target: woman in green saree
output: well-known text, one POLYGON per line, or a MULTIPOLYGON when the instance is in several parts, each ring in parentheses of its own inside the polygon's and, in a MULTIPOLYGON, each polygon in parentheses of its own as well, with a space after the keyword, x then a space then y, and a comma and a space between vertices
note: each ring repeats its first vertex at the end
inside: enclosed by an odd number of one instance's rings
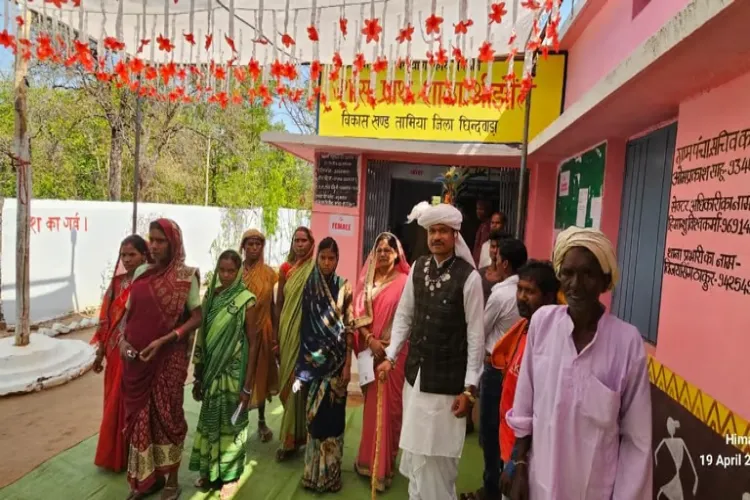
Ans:
POLYGON ((203 490, 214 485, 221 487, 221 499, 229 498, 234 495, 245 464, 245 448, 248 431, 248 415, 247 410, 253 384, 252 377, 255 372, 248 364, 248 359, 255 359, 249 351, 258 347, 256 342, 255 297, 245 286, 242 280, 242 260, 235 250, 227 250, 221 254, 203 304, 203 318, 194 353, 195 374, 193 397, 202 404, 189 465, 190 470, 199 472, 200 476, 195 485, 203 490), (232 418, 239 405, 243 406, 234 422, 232 418))
POLYGON ((277 461, 283 461, 294 455, 306 442, 307 435, 306 420, 306 390, 293 393, 292 388, 295 378, 294 373, 299 351, 302 320, 302 298, 305 285, 314 267, 313 255, 314 241, 311 231, 305 227, 300 227, 294 232, 289 262, 281 266, 279 279, 278 298, 276 304, 275 325, 280 364, 280 398, 284 408, 280 432, 281 445, 276 454, 277 461))

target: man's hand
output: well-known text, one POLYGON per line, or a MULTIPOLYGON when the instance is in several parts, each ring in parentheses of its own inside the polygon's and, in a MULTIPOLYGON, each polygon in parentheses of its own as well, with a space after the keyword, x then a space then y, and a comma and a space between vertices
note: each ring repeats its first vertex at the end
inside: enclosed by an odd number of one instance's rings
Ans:
POLYGON ((391 370, 392 370, 393 366, 390 360, 386 359, 386 360, 382 362, 378 365, 376 369, 378 376, 380 380, 385 380, 391 370))
POLYGON ((452 412, 456 418, 462 418, 467 416, 471 411, 472 405, 469 398, 466 394, 461 394, 456 397, 452 406, 452 412))
POLYGON ((500 478, 500 487, 502 495, 510 497, 511 489, 513 480, 511 475, 509 471, 509 467, 506 466, 503 471, 500 478))
POLYGON ((516 463, 510 494, 510 500, 529 500, 529 487, 528 466, 524 463, 516 463))

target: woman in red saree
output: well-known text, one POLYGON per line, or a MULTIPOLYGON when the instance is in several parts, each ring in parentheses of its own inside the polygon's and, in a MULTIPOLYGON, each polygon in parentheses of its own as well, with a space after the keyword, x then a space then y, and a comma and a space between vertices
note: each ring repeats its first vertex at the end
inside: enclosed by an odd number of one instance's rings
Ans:
MULTIPOLYGON (((373 353, 376 365, 385 360, 385 349, 389 343, 392 324, 399 301, 410 271, 405 254, 399 241, 392 233, 380 233, 360 275, 355 302, 355 327, 359 329, 359 334, 356 338, 355 348, 359 354, 368 349, 373 353)), ((363 423, 359 451, 354 467, 358 474, 368 477, 372 475, 373 463, 377 463, 376 474, 376 488, 383 492, 390 484, 394 474, 394 467, 398 449, 402 419, 402 393, 405 376, 405 364, 408 351, 406 345, 399 355, 382 391, 381 438, 379 456, 375 456, 375 439, 377 427, 377 382, 371 382, 363 387, 364 402, 363 423)))
POLYGON ((185 265, 185 255, 181 231, 176 223, 167 219, 160 219, 150 224, 149 237, 150 251, 155 264, 137 268, 131 289, 124 335, 119 345, 124 360, 123 385, 126 423, 126 438, 129 443, 128 476, 131 491, 129 499, 140 499, 163 486, 162 500, 174 500, 179 497, 178 474, 187 428, 183 407, 185 381, 187 376, 189 349, 188 336, 200 325, 201 315, 198 270, 185 265))
POLYGON ((148 260, 148 249, 146 241, 138 235, 131 235, 124 239, 120 246, 119 257, 112 280, 103 298, 98 329, 90 342, 98 347, 93 369, 97 373, 104 371, 104 403, 102 419, 95 458, 95 465, 116 472, 123 471, 126 465, 127 449, 123 433, 125 426, 125 414, 121 388, 123 364, 118 347, 124 325, 123 321, 135 269, 148 260), (106 368, 102 365, 106 358, 106 368))

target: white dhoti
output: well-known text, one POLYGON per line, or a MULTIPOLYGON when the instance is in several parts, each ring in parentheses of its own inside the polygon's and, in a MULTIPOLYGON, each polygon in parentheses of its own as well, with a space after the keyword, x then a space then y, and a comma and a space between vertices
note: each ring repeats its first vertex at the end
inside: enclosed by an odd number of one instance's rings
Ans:
POLYGON ((464 444, 466 428, 466 418, 455 418, 452 412, 452 406, 456 396, 424 393, 420 391, 420 373, 418 373, 413 387, 406 382, 403 393, 403 421, 400 442, 402 454, 399 470, 409 481, 409 500, 457 500, 455 485, 458 474, 458 466, 464 444))

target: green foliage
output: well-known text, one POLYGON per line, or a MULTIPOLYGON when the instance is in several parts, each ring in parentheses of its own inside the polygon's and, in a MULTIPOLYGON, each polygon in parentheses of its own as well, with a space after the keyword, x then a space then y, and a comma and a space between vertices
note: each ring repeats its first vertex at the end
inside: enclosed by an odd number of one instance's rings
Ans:
MULTIPOLYGON (((159 102, 143 101, 143 132, 139 190, 139 200, 146 202, 218 206, 232 209, 263 207, 264 229, 269 236, 276 230, 278 207, 310 209, 312 196, 312 169, 310 165, 260 141, 262 132, 273 129, 271 110, 260 106, 230 106, 226 110, 203 104, 177 106, 159 102)), ((128 91, 72 75, 61 75, 59 69, 36 67, 30 80, 28 114, 31 137, 33 197, 50 199, 107 200, 109 195, 110 147, 115 127, 120 126, 123 134, 122 161, 122 201, 132 200, 133 194, 135 97, 128 91)), ((12 82, 7 78, 0 78, 0 196, 15 197, 15 173, 10 165, 14 123, 12 82)))

